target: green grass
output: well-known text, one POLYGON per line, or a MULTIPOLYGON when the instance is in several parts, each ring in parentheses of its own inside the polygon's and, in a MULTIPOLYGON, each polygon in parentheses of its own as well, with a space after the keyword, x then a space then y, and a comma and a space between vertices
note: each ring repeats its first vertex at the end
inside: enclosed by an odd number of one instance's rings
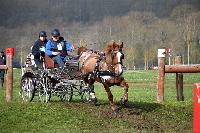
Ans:
MULTIPOLYGON (((184 93, 185 101, 181 102, 176 101, 175 74, 166 74, 165 81, 165 101, 162 103, 156 103, 156 97, 157 91, 156 87, 157 83, 157 71, 130 71, 123 73, 129 85, 129 100, 128 107, 120 108, 119 114, 115 116, 111 113, 106 93, 103 88, 103 87, 100 83, 95 84, 95 90, 98 101, 98 106, 82 103, 79 97, 74 97, 71 103, 64 103, 55 98, 56 99, 48 103, 41 103, 36 100, 30 103, 23 103, 19 96, 19 86, 21 74, 19 70, 15 70, 14 77, 13 99, 11 103, 5 103, 5 88, 0 91, 0 132, 4 133, 19 132, 106 132, 104 133, 111 132, 186 132, 184 133, 192 132, 193 104, 193 83, 199 82, 200 74, 184 74, 184 93)), ((114 85, 111 89, 113 94, 115 103, 120 107, 119 101, 123 93, 123 89, 114 85)))

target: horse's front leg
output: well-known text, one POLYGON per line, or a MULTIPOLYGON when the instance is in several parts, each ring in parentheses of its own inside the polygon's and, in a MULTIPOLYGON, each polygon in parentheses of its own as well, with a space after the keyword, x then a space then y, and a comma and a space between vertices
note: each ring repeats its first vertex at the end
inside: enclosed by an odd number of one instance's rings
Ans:
POLYGON ((116 113, 117 112, 116 108, 116 104, 115 106, 113 99, 113 96, 108 85, 104 85, 104 87, 107 93, 109 101, 111 108, 112 111, 116 113))
POLYGON ((129 87, 125 80, 126 79, 123 79, 120 84, 121 88, 122 86, 124 90, 124 94, 121 99, 121 103, 122 105, 126 105, 126 104, 128 100, 128 89, 129 87))

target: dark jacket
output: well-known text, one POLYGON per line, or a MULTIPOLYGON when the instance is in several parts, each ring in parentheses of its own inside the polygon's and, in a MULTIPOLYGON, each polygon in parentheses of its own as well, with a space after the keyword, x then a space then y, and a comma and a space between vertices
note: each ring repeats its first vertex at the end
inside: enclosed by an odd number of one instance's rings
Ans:
POLYGON ((5 55, 1 56, 0 57, 0 65, 6 65, 6 59, 5 55))
MULTIPOLYGON (((1 56, 0 57, 0 65, 6 65, 6 59, 5 55, 1 56)), ((5 70, 0 70, 0 78, 4 78, 4 76, 5 70)))
POLYGON ((40 59, 41 54, 45 53, 44 52, 39 50, 41 49, 41 48, 46 46, 47 40, 47 38, 43 43, 39 38, 34 44, 32 48, 32 54, 34 55, 34 59, 40 59))

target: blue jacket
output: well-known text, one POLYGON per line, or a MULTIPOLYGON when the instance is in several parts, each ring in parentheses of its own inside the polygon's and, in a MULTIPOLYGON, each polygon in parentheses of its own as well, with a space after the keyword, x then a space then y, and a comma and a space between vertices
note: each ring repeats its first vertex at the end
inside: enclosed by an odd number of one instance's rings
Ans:
POLYGON ((68 41, 64 40, 66 41, 60 41, 56 42, 52 40, 54 39, 49 39, 46 45, 45 53, 49 56, 51 57, 52 55, 53 57, 52 52, 58 51, 61 52, 61 56, 63 56, 67 55, 67 51, 70 51, 71 53, 72 49, 71 45, 68 41), (60 45, 61 47, 62 48, 59 47, 60 45))

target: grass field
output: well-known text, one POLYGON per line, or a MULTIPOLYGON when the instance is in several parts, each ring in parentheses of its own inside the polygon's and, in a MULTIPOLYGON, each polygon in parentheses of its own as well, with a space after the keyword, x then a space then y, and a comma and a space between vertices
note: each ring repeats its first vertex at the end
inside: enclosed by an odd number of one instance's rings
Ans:
POLYGON ((129 102, 127 107, 121 108, 119 102, 120 98, 123 94, 123 89, 115 86, 111 88, 113 93, 115 102, 119 106, 120 110, 118 116, 112 116, 106 94, 101 84, 95 84, 95 89, 98 100, 97 106, 92 105, 81 102, 80 97, 73 97, 72 102, 68 103, 64 103, 55 98, 49 103, 41 103, 36 100, 30 103, 23 103, 19 96, 19 87, 21 75, 20 74, 20 70, 15 70, 14 77, 13 100, 11 103, 5 103, 5 88, 0 91, 0 133, 25 132, 64 132, 106 132, 147 132, 176 132, 187 133, 192 132, 193 104, 193 83, 199 82, 200 74, 184 74, 184 93, 185 101, 181 102, 176 102, 175 74, 166 74, 165 85, 165 102, 161 104, 156 102, 156 95, 157 91, 156 87, 157 79, 157 71, 128 71, 124 73, 125 79, 127 79, 129 86, 129 102))

